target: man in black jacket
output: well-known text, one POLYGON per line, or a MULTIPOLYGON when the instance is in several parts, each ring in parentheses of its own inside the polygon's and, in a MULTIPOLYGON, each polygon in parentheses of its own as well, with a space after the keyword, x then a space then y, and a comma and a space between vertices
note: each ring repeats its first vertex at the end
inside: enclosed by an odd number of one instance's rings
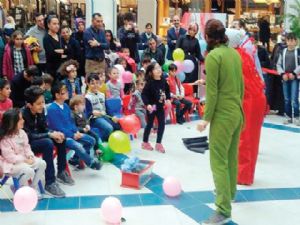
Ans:
POLYGON ((25 94, 26 105, 23 109, 22 112, 25 123, 24 124, 24 129, 28 135, 30 144, 33 151, 36 154, 43 153, 43 158, 47 164, 45 175, 46 184, 44 189, 51 195, 57 197, 63 197, 66 195, 60 188, 56 182, 54 165, 53 158, 53 150, 55 146, 57 149, 57 163, 58 169, 57 180, 62 183, 69 185, 74 185, 74 181, 65 170, 66 166, 66 154, 65 139, 64 135, 60 132, 54 131, 49 131, 46 121, 46 117, 44 111, 45 102, 42 89, 36 86, 33 86, 25 90, 25 94))
POLYGON ((24 92, 27 88, 31 86, 32 81, 34 77, 34 76, 38 76, 39 72, 38 68, 35 66, 33 65, 26 69, 17 75, 13 77, 12 81, 11 82, 11 89, 12 91, 11 96, 10 96, 13 102, 13 106, 19 108, 23 107, 25 105, 24 92))
POLYGON ((160 49, 157 48, 157 42, 154 38, 150 38, 148 42, 149 47, 146 50, 145 48, 142 58, 143 60, 145 56, 150 56, 151 59, 154 59, 161 67, 164 64, 165 60, 164 56, 160 49))

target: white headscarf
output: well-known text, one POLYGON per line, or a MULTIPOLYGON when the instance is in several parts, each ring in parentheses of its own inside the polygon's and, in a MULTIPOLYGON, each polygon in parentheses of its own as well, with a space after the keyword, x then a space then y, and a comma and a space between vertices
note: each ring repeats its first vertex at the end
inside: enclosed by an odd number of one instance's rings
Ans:
POLYGON ((239 47, 243 39, 243 35, 241 31, 236 29, 227 28, 226 30, 226 34, 229 40, 229 47, 235 48, 239 47))

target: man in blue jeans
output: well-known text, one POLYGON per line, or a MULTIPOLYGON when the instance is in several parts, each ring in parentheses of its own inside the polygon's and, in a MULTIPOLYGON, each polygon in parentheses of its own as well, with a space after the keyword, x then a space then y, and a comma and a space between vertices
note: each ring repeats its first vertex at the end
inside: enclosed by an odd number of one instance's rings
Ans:
POLYGON ((65 102, 68 98, 68 93, 67 89, 65 85, 61 83, 57 83, 52 89, 52 94, 55 100, 49 107, 47 115, 48 123, 50 128, 61 132, 65 135, 66 139, 66 147, 74 150, 77 157, 85 162, 85 164, 91 168, 91 169, 100 170, 101 166, 100 162, 93 156, 90 155, 90 152, 93 148, 95 144, 95 139, 87 134, 80 133, 78 129, 75 125, 75 123, 71 116, 71 111, 69 107, 65 102))
POLYGON ((66 166, 66 151, 65 140, 64 136, 61 132, 53 131, 49 131, 46 121, 46 117, 44 111, 45 102, 43 93, 45 92, 39 87, 37 86, 33 86, 27 89, 26 89, 24 94, 25 96, 26 106, 22 110, 23 117, 25 122, 24 125, 24 129, 28 135, 30 144, 33 151, 36 154, 42 153, 43 157, 47 164, 47 167, 45 173, 45 181, 46 179, 45 189, 49 194, 55 197, 64 197, 65 195, 64 191, 60 189, 59 185, 54 181, 56 181, 53 157, 53 153, 54 145, 57 149, 57 180, 64 184, 70 185, 74 185, 74 181, 65 170, 66 166))
POLYGON ((300 50, 297 46, 297 37, 293 33, 289 33, 286 37, 287 48, 284 49, 280 55, 277 64, 277 69, 278 73, 282 76, 283 82, 283 89, 285 104, 285 113, 287 117, 284 122, 284 124, 289 124, 294 122, 296 126, 300 126, 299 115, 299 85, 300 63, 300 50))

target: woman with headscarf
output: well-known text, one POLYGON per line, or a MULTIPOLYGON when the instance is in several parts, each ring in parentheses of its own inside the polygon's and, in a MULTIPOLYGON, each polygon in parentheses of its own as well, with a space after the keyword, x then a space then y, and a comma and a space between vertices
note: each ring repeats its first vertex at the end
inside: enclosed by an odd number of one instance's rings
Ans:
POLYGON ((232 29, 227 29, 226 33, 229 39, 229 46, 235 48, 238 52, 242 60, 242 69, 243 73, 245 90, 244 94, 243 103, 243 109, 245 116, 245 125, 240 137, 239 152, 238 177, 238 183, 242 185, 249 185, 253 184, 256 164, 259 148, 260 135, 264 117, 266 110, 266 97, 264 93, 264 84, 259 75, 252 57, 247 53, 245 49, 238 46, 242 39, 242 36, 240 32, 236 30, 232 29))
POLYGON ((193 23, 189 25, 187 35, 183 36, 178 40, 176 48, 182 48, 185 53, 185 59, 188 59, 193 61, 195 66, 193 71, 189 74, 186 74, 185 84, 186 83, 191 83, 195 82, 198 78, 199 65, 199 61, 202 62, 204 60, 202 55, 201 52, 199 41, 196 37, 196 35, 198 32, 199 28, 197 24, 193 23))
POLYGON ((215 202, 217 210, 208 220, 203 223, 207 225, 220 224, 225 224, 231 220, 231 201, 235 199, 237 179, 237 167, 238 149, 240 134, 243 122, 243 116, 242 103, 244 92, 241 57, 234 49, 227 46, 228 39, 225 33, 224 25, 219 20, 213 19, 208 21, 205 27, 205 36, 208 46, 209 53, 206 58, 205 62, 206 76, 206 102, 204 118, 198 125, 197 128, 201 133, 210 123, 210 131, 209 136, 210 162, 216 190, 216 198, 215 202))

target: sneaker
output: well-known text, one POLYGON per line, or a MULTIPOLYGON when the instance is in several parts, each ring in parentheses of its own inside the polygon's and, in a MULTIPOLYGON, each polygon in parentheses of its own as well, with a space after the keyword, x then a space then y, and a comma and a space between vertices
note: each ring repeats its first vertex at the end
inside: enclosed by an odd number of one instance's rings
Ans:
POLYGON ((102 166, 102 164, 97 160, 95 160, 95 162, 94 160, 90 166, 91 169, 96 170, 100 170, 102 166))
POLYGON ((65 197, 66 194, 65 193, 59 186, 57 183, 53 182, 52 184, 48 185, 45 186, 45 191, 50 195, 54 197, 61 198, 65 197))
POLYGON ((161 153, 165 153, 165 149, 162 144, 158 143, 157 143, 155 147, 155 150, 161 153))
POLYGON ((202 225, 223 225, 231 221, 231 218, 226 217, 223 215, 217 212, 213 214, 208 220, 203 222, 202 225))
POLYGON ((294 119, 294 123, 296 126, 300 126, 300 119, 294 119))
POLYGON ((150 151, 153 151, 153 148, 149 142, 143 142, 142 145, 142 149, 150 151))
POLYGON ((291 118, 285 118, 283 122, 284 125, 292 124, 292 122, 293 122, 291 118))
POLYGON ((66 171, 64 171, 60 173, 57 176, 57 181, 63 184, 72 186, 73 185, 75 184, 74 180, 72 179, 66 171))

